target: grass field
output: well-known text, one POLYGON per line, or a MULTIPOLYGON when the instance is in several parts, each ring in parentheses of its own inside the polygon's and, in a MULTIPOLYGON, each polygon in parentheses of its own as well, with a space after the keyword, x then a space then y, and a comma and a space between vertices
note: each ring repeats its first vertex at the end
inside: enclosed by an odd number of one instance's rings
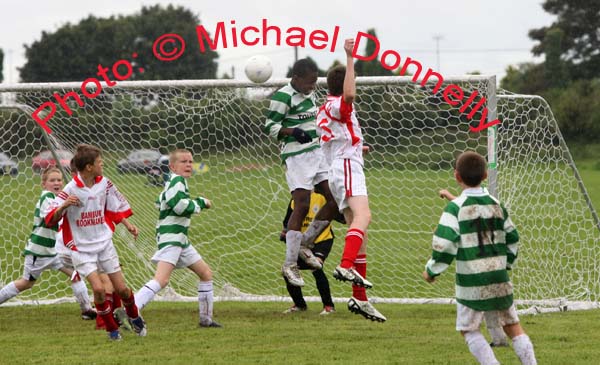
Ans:
MULTIPOLYGON (((369 322, 348 312, 344 303, 337 303, 338 313, 324 318, 318 315, 321 305, 309 302, 309 312, 288 316, 280 314, 290 304, 281 302, 254 303, 218 302, 215 307, 216 317, 226 328, 218 330, 197 329, 197 308, 195 303, 157 303, 150 304, 144 313, 149 326, 149 336, 142 339, 126 333, 122 342, 109 344, 104 333, 91 330, 93 324, 80 321, 76 304, 0 308, 0 364, 125 364, 254 363, 269 364, 292 363, 303 364, 324 363, 399 364, 470 364, 474 362, 461 337, 454 330, 455 307, 447 305, 405 305, 377 304, 378 309, 388 317, 388 322, 382 324, 369 322)), ((263 168, 239 172, 211 162, 210 166, 222 172, 195 176, 190 183, 191 191, 213 198, 217 208, 195 222, 194 235, 201 253, 209 258, 218 284, 241 283, 254 293, 287 296, 277 272, 284 246, 275 239, 285 208, 279 167, 270 163, 263 168), (242 206, 215 182, 224 180, 239 182, 237 198, 251 196, 253 206, 242 206), (252 197, 258 186, 263 196, 252 197)), ((426 173, 399 171, 398 183, 371 190, 373 211, 379 214, 373 225, 370 276, 377 279, 372 296, 383 296, 390 291, 394 297, 411 296, 414 292, 431 297, 452 295, 452 276, 449 272, 433 287, 420 282, 418 275, 429 252, 428 242, 442 203, 435 195, 435 189, 417 189, 419 181, 426 177, 442 185, 453 186, 450 173, 443 171, 426 173), (394 220, 390 207, 403 205, 399 198, 416 191, 424 205, 419 210, 403 212, 405 219, 394 220), (418 220, 428 214, 433 215, 432 222, 418 220)), ((599 312, 595 311, 571 312, 522 317, 523 324, 535 343, 539 364, 598 364, 600 336, 597 332, 599 312)), ((136 222, 144 232, 138 243, 117 235, 119 253, 127 251, 125 273, 138 273, 127 278, 135 288, 152 275, 152 267, 143 262, 154 250, 152 239, 154 220, 154 212, 151 204, 160 189, 148 186, 143 176, 121 176, 108 166, 107 173, 129 198, 136 211, 136 222)), ((23 176, 15 180, 4 179, 0 191, 27 197, 15 210, 0 210, 0 220, 5 226, 2 237, 7 254, 3 257, 0 281, 7 282, 19 276, 22 244, 30 228, 20 222, 25 216, 28 223, 39 189, 23 176), (5 266, 11 257, 17 264, 5 266)), ((600 207, 600 171, 592 159, 577 162, 583 179, 596 207, 600 207)), ((63 290, 64 280, 48 275, 29 295, 34 299, 51 284, 63 290)), ((193 295, 194 284, 188 275, 179 272, 174 279, 185 294, 193 295)), ((511 349, 497 349, 496 353, 502 364, 518 364, 511 349)), ((342 297, 348 294, 348 286, 332 281, 333 295, 342 297)), ((373 179, 387 179, 391 171, 383 169, 370 172, 373 179)), ((537 212, 544 217, 538 219, 542 228, 553 222, 548 212, 537 212)), ((340 255, 335 249, 326 267, 330 271, 340 255)), ((566 266, 575 263, 550 259, 548 265, 566 266)), ((309 277, 306 295, 317 295, 309 277)), ((591 247, 571 247, 586 254, 591 247)), ((574 234, 578 234, 578 227, 572 227, 574 234)), ((234 167, 242 162, 233 160, 234 167)), ((549 285, 558 284, 549 279, 549 285)))
MULTIPOLYGON (((3 350, 0 354, 0 364, 108 364, 376 364, 476 364, 460 335, 453 330, 455 309, 448 305, 399 305, 381 304, 377 307, 388 316, 388 322, 381 324, 367 321, 348 312, 342 303, 338 304, 338 312, 326 317, 319 316, 319 306, 313 305, 307 312, 291 315, 280 314, 287 304, 281 303, 253 303, 223 302, 216 305, 216 315, 225 327, 221 329, 199 329, 196 324, 197 318, 196 305, 192 303, 154 303, 144 311, 150 332, 146 338, 140 338, 125 332, 123 341, 116 343, 109 342, 101 331, 92 330, 93 324, 79 319, 74 305, 33 306, 1 308, 0 313, 0 341, 3 350)), ((534 343, 539 364, 597 364, 600 352, 597 328, 598 311, 522 316, 522 322, 534 343)), ((499 348, 494 351, 502 364, 519 364, 518 360, 511 349, 499 348)))

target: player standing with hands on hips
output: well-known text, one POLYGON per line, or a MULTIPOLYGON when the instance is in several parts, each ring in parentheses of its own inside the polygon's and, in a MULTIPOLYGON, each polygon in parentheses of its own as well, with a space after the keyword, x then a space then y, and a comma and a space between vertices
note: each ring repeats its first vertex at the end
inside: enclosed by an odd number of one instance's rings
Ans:
POLYGON ((330 189, 339 209, 344 215, 349 228, 346 235, 341 264, 335 268, 333 275, 338 280, 353 282, 353 294, 348 303, 349 310, 374 321, 384 322, 387 318, 376 310, 368 300, 365 289, 373 286, 366 280, 367 258, 367 231, 371 218, 365 176, 363 170, 363 137, 353 104, 356 94, 355 75, 352 54, 355 39, 347 39, 344 44, 346 56, 346 67, 338 66, 329 71, 327 77, 328 92, 327 101, 319 110, 317 117, 317 130, 320 136, 321 147, 329 165, 328 177, 330 189))

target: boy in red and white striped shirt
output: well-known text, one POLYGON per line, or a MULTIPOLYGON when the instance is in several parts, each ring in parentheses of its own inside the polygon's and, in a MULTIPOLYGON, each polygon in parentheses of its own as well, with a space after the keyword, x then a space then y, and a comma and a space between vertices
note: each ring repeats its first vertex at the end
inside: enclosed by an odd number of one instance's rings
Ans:
POLYGON ((371 219, 365 177, 363 170, 363 138, 353 105, 356 94, 354 67, 352 55, 354 39, 346 39, 344 46, 346 57, 346 67, 339 66, 329 71, 327 77, 328 91, 327 102, 321 107, 317 116, 317 131, 320 136, 322 150, 330 166, 328 176, 329 186, 339 208, 344 215, 349 227, 345 240, 345 244, 341 264, 337 266, 333 274, 336 279, 353 282, 353 294, 348 303, 349 310, 374 321, 384 322, 386 318, 369 303, 365 288, 371 288, 372 284, 365 279, 367 264, 366 256, 367 242, 367 229, 371 219))
POLYGON ((62 218, 62 232, 64 245, 71 250, 71 257, 75 268, 79 274, 87 278, 92 288, 97 311, 105 323, 109 338, 113 340, 121 339, 118 327, 112 315, 110 305, 105 296, 105 291, 98 272, 99 268, 109 276, 115 290, 121 297, 131 324, 135 332, 142 337, 146 335, 145 323, 139 314, 131 289, 127 287, 112 239, 113 231, 107 222, 123 223, 133 235, 137 236, 138 231, 136 227, 123 218, 132 214, 128 204, 124 204, 125 199, 108 179, 102 176, 103 164, 100 148, 88 145, 79 145, 73 159, 78 172, 55 200, 55 206, 46 217, 47 224, 55 224, 62 218))

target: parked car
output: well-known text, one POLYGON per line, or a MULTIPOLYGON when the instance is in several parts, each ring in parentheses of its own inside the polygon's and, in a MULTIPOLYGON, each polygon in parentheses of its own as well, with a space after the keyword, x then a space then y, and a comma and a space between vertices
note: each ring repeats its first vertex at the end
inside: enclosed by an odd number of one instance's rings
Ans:
MULTIPOLYGON (((32 168, 34 172, 38 173, 49 167, 57 166, 57 164, 51 151, 47 150, 41 152, 32 159, 32 168)), ((56 150, 56 153, 60 161, 60 164, 64 169, 69 170, 70 168, 70 162, 74 155, 70 151, 64 150, 56 150)))
POLYGON ((133 150, 126 159, 120 160, 117 165, 117 169, 119 173, 146 173, 152 166, 156 164, 157 160, 161 157, 161 153, 157 151, 153 150, 145 149, 133 150))
POLYGON ((170 179, 169 156, 167 155, 161 155, 157 161, 147 170, 148 182, 149 184, 155 186, 163 186, 170 179))
POLYGON ((0 152, 0 175, 3 175, 8 174, 13 177, 18 175, 18 164, 10 158, 7 154, 0 152))

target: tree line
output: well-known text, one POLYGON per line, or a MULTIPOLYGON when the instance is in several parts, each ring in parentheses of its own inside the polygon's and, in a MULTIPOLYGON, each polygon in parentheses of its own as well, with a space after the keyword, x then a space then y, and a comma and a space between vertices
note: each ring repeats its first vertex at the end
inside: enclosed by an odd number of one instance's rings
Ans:
MULTIPOLYGON (((188 52, 174 62, 160 62, 151 53, 153 40, 164 33, 176 33, 181 35, 188 45, 196 44, 195 26, 201 23, 199 17, 183 6, 143 6, 139 13, 101 18, 90 16, 75 24, 68 23, 53 32, 42 32, 41 39, 25 46, 26 64, 20 69, 21 81, 27 82, 82 81, 94 74, 98 64, 112 65, 118 59, 132 60, 136 68, 144 68, 144 73, 136 72, 132 79, 139 80, 184 79, 217 79, 218 53, 207 49, 206 53, 188 52), (132 58, 134 51, 138 56, 132 58)), ((545 56, 542 63, 525 63, 508 67, 506 76, 501 80, 501 87, 516 93, 541 95, 549 102, 566 140, 586 142, 596 141, 600 134, 600 2, 572 0, 546 0, 542 6, 549 13, 555 15, 556 19, 551 25, 531 30, 528 36, 537 42, 531 52, 537 56, 545 56)), ((358 76, 386 76, 398 74, 384 68, 375 60, 367 62, 359 60, 355 64, 358 76)), ((371 54, 375 45, 369 40, 364 53, 371 54)), ((3 54, 0 48, 0 81, 2 81, 2 64, 3 54)), ((368 29, 368 34, 376 37, 375 29, 368 29)), ((319 76, 326 76, 326 70, 319 69, 319 76)), ((336 60, 331 67, 340 64, 336 60)), ((291 67, 287 76, 291 77, 291 67)))

